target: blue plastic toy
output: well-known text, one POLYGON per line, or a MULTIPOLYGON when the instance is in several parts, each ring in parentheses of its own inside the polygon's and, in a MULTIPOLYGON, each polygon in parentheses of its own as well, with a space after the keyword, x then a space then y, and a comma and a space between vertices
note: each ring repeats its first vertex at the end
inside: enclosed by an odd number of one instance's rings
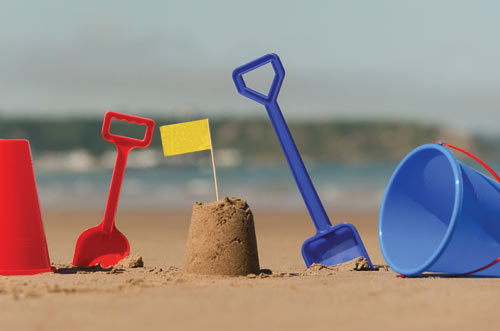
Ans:
POLYGON ((426 271, 464 276, 471 274, 485 276, 500 276, 500 226, 500 184, 459 161, 454 156, 443 144, 463 152, 472 157, 490 171, 495 178, 500 179, 489 166, 473 155, 457 147, 440 142, 440 144, 427 144, 416 148, 403 159, 394 172, 386 189, 380 212, 379 223, 379 242, 385 260, 393 270, 403 275, 410 276, 418 275, 426 271))
POLYGON ((317 231, 315 235, 305 241, 302 247, 302 254, 307 267, 314 263, 328 265, 330 266, 349 261, 360 256, 365 256, 371 267, 373 267, 360 237, 356 229, 352 224, 344 223, 332 226, 309 176, 276 100, 284 78, 285 71, 277 54, 268 54, 233 70, 233 79, 237 89, 240 94, 264 105, 271 121, 294 177, 317 231), (243 79, 243 75, 268 63, 271 64, 275 72, 274 78, 267 96, 247 87, 243 79))

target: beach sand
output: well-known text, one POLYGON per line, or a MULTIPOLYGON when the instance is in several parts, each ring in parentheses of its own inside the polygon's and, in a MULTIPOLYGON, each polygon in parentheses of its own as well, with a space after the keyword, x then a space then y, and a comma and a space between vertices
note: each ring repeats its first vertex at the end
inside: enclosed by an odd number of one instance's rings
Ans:
MULTIPOLYGON (((100 222, 102 212, 56 212, 44 211, 43 215, 51 260, 59 269, 57 273, 32 276, 0 276, 0 330, 231 330, 390 330, 394 329, 415 330, 475 329, 480 330, 497 330, 496 307, 500 302, 500 280, 465 278, 456 279, 433 277, 417 279, 399 279, 393 271, 341 271, 306 273, 300 250, 303 241, 315 233, 307 213, 263 212, 253 210, 259 251, 260 268, 272 270, 272 275, 229 277, 183 275, 182 269, 191 211, 181 212, 158 211, 152 212, 118 211, 117 226, 129 239, 132 253, 143 257, 145 268, 84 271, 70 267, 76 240, 81 231, 100 222)), ((378 247, 376 213, 347 213, 331 212, 336 222, 349 221, 356 225, 375 265, 385 264, 378 247)))

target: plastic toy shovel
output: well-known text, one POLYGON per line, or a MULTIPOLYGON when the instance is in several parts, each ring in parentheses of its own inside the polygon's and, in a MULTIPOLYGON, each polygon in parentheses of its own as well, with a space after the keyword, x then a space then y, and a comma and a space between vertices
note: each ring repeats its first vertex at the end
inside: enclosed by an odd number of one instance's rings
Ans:
POLYGON ((115 226, 115 216, 117 208, 121 186, 125 170, 128 155, 131 150, 137 147, 142 148, 149 146, 152 138, 154 126, 153 120, 145 118, 113 112, 107 112, 104 119, 102 133, 104 139, 115 144, 117 148, 117 156, 111 184, 104 218, 100 224, 84 231, 77 240, 73 261, 73 265, 89 267, 98 264, 105 268, 114 265, 129 254, 130 248, 128 240, 115 226), (147 126, 145 135, 142 140, 118 135, 114 135, 109 132, 112 118, 147 126))
POLYGON ((281 111, 276 101, 285 73, 282 63, 276 54, 268 54, 244 65, 234 70, 233 77, 238 92, 242 95, 264 105, 271 121, 294 177, 317 231, 315 235, 305 241, 302 247, 302 254, 307 267, 314 263, 328 265, 330 266, 349 261, 360 256, 365 256, 371 267, 373 267, 360 237, 355 227, 347 222, 332 226, 315 189, 294 142, 281 111), (247 87, 243 79, 243 75, 270 62, 276 73, 267 96, 247 87))

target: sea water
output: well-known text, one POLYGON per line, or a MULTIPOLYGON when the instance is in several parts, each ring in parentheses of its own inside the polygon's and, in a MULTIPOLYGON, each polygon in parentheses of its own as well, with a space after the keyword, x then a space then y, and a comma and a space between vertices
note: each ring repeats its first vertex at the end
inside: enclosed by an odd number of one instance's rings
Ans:
MULTIPOLYGON (((150 168, 127 168, 123 182, 119 205, 119 209, 160 209, 179 210, 190 209, 195 201, 206 202, 215 200, 215 193, 212 167, 188 165, 181 166, 164 165, 150 168)), ((378 209, 386 185, 397 163, 375 163, 359 165, 331 164, 307 165, 312 180, 324 205, 326 210, 354 210, 373 211, 378 209)), ((288 166, 241 165, 234 167, 217 167, 220 197, 232 196, 245 198, 254 210, 306 210, 298 189, 288 166)), ((110 169, 79 171, 48 171, 35 169, 41 207, 45 209, 104 209, 112 174, 110 169)))

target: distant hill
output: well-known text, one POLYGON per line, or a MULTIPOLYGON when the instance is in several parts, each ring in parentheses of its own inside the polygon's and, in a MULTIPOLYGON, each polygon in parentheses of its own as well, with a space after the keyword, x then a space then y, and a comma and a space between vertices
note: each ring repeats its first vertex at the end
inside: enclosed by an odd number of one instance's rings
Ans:
MULTIPOLYGON (((320 122, 289 122, 290 129, 304 158, 320 162, 329 162, 333 161, 353 163, 372 161, 391 161, 398 160, 416 146, 441 139, 474 151, 485 157, 500 159, 500 142, 496 139, 469 135, 465 133, 453 132, 440 128, 403 122, 322 121, 320 122)), ((34 154, 81 149, 86 150, 93 155, 98 156, 108 150, 112 149, 113 145, 103 140, 101 134, 102 119, 40 120, 18 119, 0 119, 0 138, 15 139, 29 139, 34 154)), ((243 162, 260 163, 271 163, 282 162, 283 156, 277 139, 269 121, 265 118, 257 119, 228 118, 211 120, 212 137, 216 149, 233 149, 239 151, 243 162)), ((143 127, 124 122, 113 124, 112 131, 118 134, 140 137, 143 132, 143 127)), ((179 122, 179 119, 154 117, 157 126, 179 122)), ((152 142, 153 147, 161 149, 160 135, 157 127, 152 142)))

